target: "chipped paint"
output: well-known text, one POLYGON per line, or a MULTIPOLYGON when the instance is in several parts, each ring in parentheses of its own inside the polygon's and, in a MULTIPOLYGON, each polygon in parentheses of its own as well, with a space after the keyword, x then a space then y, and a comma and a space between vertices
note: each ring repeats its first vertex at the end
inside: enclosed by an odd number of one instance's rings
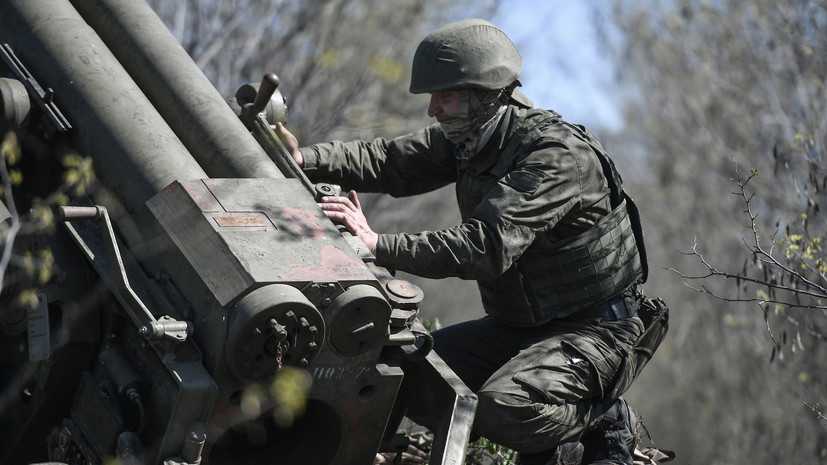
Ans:
POLYGON ((285 208, 282 212, 282 217, 291 222, 294 226, 298 235, 304 237, 308 237, 312 239, 321 239, 325 237, 326 230, 316 222, 319 218, 315 212, 307 209, 285 208))
POLYGON ((333 244, 327 244, 321 249, 319 262, 305 266, 293 266, 291 262, 291 271, 278 275, 281 279, 292 281, 342 280, 356 280, 371 279, 373 275, 368 271, 362 262, 351 257, 333 244))
POLYGON ((203 212, 220 212, 225 211, 209 189, 205 185, 207 180, 199 180, 197 181, 180 181, 181 185, 200 209, 203 212))

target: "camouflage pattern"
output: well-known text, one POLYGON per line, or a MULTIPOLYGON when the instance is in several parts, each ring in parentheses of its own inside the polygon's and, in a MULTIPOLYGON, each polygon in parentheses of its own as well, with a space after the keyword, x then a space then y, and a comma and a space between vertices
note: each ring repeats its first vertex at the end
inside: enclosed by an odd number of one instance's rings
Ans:
POLYGON ((457 158, 459 147, 446 139, 438 124, 392 140, 379 138, 372 141, 332 142, 301 148, 306 174, 318 180, 334 180, 347 189, 403 196, 419 194, 454 182, 463 223, 445 229, 414 234, 380 234, 375 255, 380 265, 430 278, 457 277, 477 280, 483 295, 483 305, 489 317, 457 324, 434 333, 435 350, 480 399, 473 429, 495 442, 523 452, 539 452, 576 439, 585 431, 595 404, 609 392, 620 367, 626 363, 644 327, 638 316, 608 322, 597 318, 544 314, 543 303, 528 298, 521 266, 560 248, 561 244, 575 240, 612 213, 612 193, 592 141, 552 112, 509 105, 496 131, 480 152, 469 158, 457 158), (510 140, 527 119, 537 116, 554 116, 517 137, 520 142, 511 159, 503 157, 510 140))
POLYGON ((501 126, 481 152, 469 160, 459 162, 454 155, 456 146, 447 141, 437 125, 390 141, 380 139, 370 142, 333 142, 302 149, 306 172, 321 179, 336 178, 345 188, 403 196, 432 190, 454 182, 463 223, 443 230, 416 234, 379 235, 376 259, 387 267, 431 278, 456 277, 477 280, 483 293, 485 311, 495 316, 510 315, 508 324, 531 326, 550 319, 527 298, 519 263, 558 249, 560 242, 589 230, 611 211, 608 185, 598 158, 587 142, 576 136, 572 128, 557 121, 547 123, 531 130, 524 139, 512 165, 503 173, 494 173, 505 145, 525 119, 544 112, 540 110, 525 110, 510 106, 506 111, 501 126))
POLYGON ((565 442, 577 441, 586 430, 604 393, 609 391, 618 368, 632 350, 633 341, 641 334, 642 324, 640 318, 629 318, 608 322, 597 319, 565 319, 534 327, 511 327, 489 317, 448 326, 434 333, 435 349, 479 398, 473 431, 493 441, 522 453, 535 453, 551 449, 565 442))

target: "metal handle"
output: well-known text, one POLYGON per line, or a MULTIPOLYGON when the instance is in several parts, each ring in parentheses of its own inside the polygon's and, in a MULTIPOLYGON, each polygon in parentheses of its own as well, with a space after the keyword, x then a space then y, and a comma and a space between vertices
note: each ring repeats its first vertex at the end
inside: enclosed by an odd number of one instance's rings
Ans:
POLYGON ((63 221, 90 220, 98 220, 103 217, 104 211, 102 207, 95 206, 93 207, 67 206, 61 206, 58 210, 59 218, 63 221))
POLYGON ((280 84, 280 78, 274 73, 269 73, 264 76, 260 85, 259 90, 254 101, 254 106, 259 113, 264 112, 268 104, 270 99, 280 84))
MULTIPOLYGON (((119 249, 115 234, 106 208, 102 206, 83 207, 79 206, 63 206, 58 209, 58 216, 65 222, 84 220, 95 220, 102 234, 102 241, 106 251, 107 259, 110 263, 114 273, 103 276, 104 280, 124 307, 125 311, 143 336, 149 339, 159 339, 164 338, 177 342, 184 342, 192 331, 191 323, 184 321, 179 321, 167 316, 163 316, 157 321, 153 315, 131 287, 119 249)), ((74 228, 67 225, 72 235, 88 249, 80 235, 74 232, 74 228)), ((89 257, 93 262, 95 257, 89 257)))

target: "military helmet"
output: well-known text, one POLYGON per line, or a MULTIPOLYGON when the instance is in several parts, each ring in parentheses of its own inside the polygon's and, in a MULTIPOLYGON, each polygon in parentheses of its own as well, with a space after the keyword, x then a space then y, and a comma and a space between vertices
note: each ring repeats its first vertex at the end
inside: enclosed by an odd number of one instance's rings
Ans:
POLYGON ((518 80, 521 69, 522 58, 514 45, 504 32, 490 22, 480 19, 468 19, 448 24, 441 27, 425 37, 418 47, 413 58, 410 92, 415 94, 462 88, 472 88, 494 90, 505 88, 518 80))

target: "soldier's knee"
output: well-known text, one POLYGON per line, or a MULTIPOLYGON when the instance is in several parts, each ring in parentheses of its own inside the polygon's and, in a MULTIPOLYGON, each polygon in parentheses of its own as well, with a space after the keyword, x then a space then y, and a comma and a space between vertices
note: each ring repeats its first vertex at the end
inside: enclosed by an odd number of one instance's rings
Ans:
MULTIPOLYGON (((538 440, 538 428, 541 432, 546 421, 542 411, 548 406, 534 402, 527 398, 499 392, 482 391, 478 393, 478 403, 474 426, 475 432, 501 445, 520 451, 535 448, 538 440)), ((544 437, 543 442, 551 438, 544 437)))
POLYGON ((475 432, 499 444, 521 452, 533 452, 545 450, 578 438, 585 423, 576 406, 567 404, 557 405, 538 402, 524 396, 492 391, 479 391, 478 396, 478 403, 474 426, 475 432))

